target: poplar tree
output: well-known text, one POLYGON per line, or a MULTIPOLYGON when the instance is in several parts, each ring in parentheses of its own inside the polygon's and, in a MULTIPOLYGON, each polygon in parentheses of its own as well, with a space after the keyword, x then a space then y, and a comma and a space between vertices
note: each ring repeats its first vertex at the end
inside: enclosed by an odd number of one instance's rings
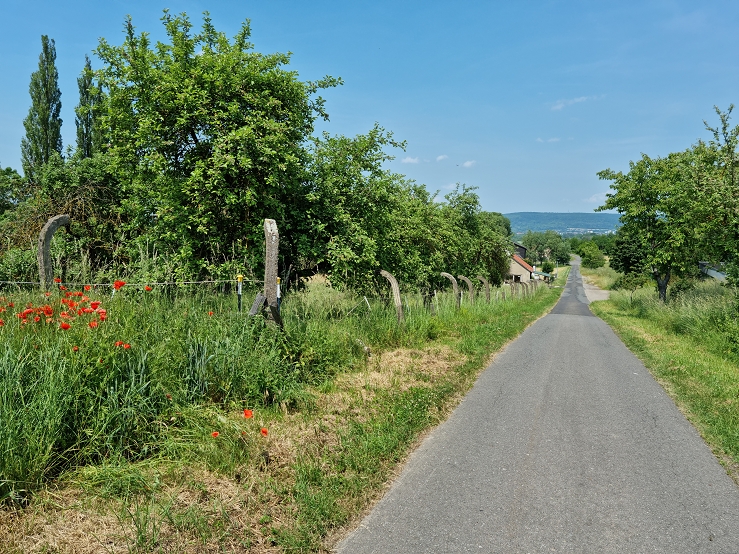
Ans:
POLYGON ((93 80, 93 73, 89 57, 86 54, 84 68, 81 75, 77 80, 79 92, 79 103, 75 110, 75 122, 77 130, 77 151, 85 158, 92 157, 93 153, 99 151, 101 139, 99 119, 99 112, 102 100, 102 92, 93 80))
POLYGON ((58 85, 58 73, 55 63, 56 53, 54 40, 42 35, 42 51, 39 58, 38 71, 32 73, 29 87, 29 91, 32 101, 28 115, 24 121, 26 134, 21 143, 21 153, 23 170, 27 179, 34 180, 40 168, 49 161, 54 152, 61 154, 62 150, 61 127, 63 121, 60 117, 61 103, 61 92, 58 85))

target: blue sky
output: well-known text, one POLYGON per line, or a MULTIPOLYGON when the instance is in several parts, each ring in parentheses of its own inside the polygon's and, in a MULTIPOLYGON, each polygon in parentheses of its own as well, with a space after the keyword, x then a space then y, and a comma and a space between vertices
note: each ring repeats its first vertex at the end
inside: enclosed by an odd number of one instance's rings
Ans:
POLYGON ((739 65, 735 36, 739 23, 739 3, 726 1, 596 1, 444 2, 431 0, 398 2, 294 1, 70 1, 60 2, 3 0, 0 48, 0 164, 20 169, 20 142, 30 101, 28 90, 30 75, 37 67, 43 33, 55 39, 62 97, 63 136, 65 145, 75 143, 74 107, 78 100, 76 79, 83 66, 85 54, 91 55, 101 36, 113 44, 123 43, 123 19, 130 14, 137 29, 163 40, 162 9, 187 13, 197 27, 203 11, 209 10, 216 28, 233 37, 245 19, 251 19, 252 40, 258 52, 293 52, 291 67, 306 81, 329 75, 343 77, 344 86, 324 92, 331 121, 318 127, 333 134, 353 135, 367 131, 377 122, 407 144, 406 151, 397 150, 387 168, 404 174, 443 196, 457 182, 478 187, 484 210, 589 212, 602 201, 609 184, 598 180, 595 172, 607 168, 623 170, 643 152, 654 157, 687 148, 699 138, 709 139, 702 120, 715 124, 714 104, 723 109, 738 101, 739 65))

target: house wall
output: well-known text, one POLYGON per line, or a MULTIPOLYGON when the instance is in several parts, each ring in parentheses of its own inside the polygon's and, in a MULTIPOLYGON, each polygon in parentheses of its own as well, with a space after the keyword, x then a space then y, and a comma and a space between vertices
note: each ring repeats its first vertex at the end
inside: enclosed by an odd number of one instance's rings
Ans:
POLYGON ((528 282, 532 279, 529 271, 523 267, 513 260, 511 260, 510 265, 509 273, 510 277, 513 281, 528 282))

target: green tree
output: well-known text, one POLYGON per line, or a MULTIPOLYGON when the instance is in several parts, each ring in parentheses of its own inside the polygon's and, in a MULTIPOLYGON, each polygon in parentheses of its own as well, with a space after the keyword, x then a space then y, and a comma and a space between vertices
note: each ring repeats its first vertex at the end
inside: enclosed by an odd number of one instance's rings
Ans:
POLYGON ((15 170, 9 167, 3 169, 0 165, 0 217, 2 217, 5 211, 13 210, 18 201, 21 187, 21 177, 15 170))
POLYGON ((640 236, 628 232, 624 229, 620 228, 615 237, 613 247, 610 255, 609 264, 611 268, 626 275, 644 272, 645 254, 645 248, 640 236))
POLYGON ((706 128, 713 135, 713 139, 706 143, 699 141, 691 151, 695 163, 691 165, 691 179, 693 187, 690 209, 694 222, 694 231, 701 241, 704 255, 712 262, 726 263, 729 275, 739 275, 739 155, 737 151, 739 144, 739 126, 730 127, 730 116, 733 109, 732 104, 725 113, 716 107, 715 111, 719 118, 719 125, 714 128, 704 121, 706 128))
POLYGON ((81 156, 87 158, 92 157, 93 153, 100 151, 102 144, 102 132, 100 120, 103 97, 101 89, 95 82, 90 59, 86 54, 84 70, 77 80, 79 92, 79 103, 75 110, 75 120, 77 135, 77 150, 81 156))
POLYGON ((582 257, 582 265, 587 268, 596 269, 605 265, 605 259, 603 254, 598 247, 593 241, 584 241, 580 246, 579 252, 582 257))
MULTIPOLYGON (((378 272, 382 269, 396 273, 398 264, 393 259, 392 253, 385 245, 392 242, 393 230, 392 214, 399 210, 406 186, 399 175, 392 174, 382 168, 383 162, 393 158, 384 151, 385 146, 404 147, 376 124, 367 134, 360 134, 353 138, 325 134, 320 138, 313 139, 310 160, 310 190, 306 198, 307 218, 311 228, 301 236, 304 243, 300 248, 308 265, 326 272, 334 284, 365 290, 376 286, 378 272)), ((402 281, 407 276, 395 275, 402 281)))
POLYGON ((262 262, 262 248, 252 248, 263 242, 263 218, 274 218, 279 225, 286 265, 299 263, 293 256, 304 220, 307 153, 305 143, 312 131, 315 117, 326 117, 321 97, 313 97, 320 88, 338 85, 341 80, 326 78, 316 83, 299 81, 295 72, 284 69, 290 55, 254 53, 247 21, 232 41, 216 30, 206 12, 200 33, 194 34, 187 15, 172 16, 166 11, 163 20, 170 43, 151 46, 147 33, 137 34, 130 19, 126 20, 124 45, 117 47, 101 40, 96 52, 105 65, 101 72, 101 86, 106 90, 106 110, 102 120, 110 145, 108 152, 118 170, 124 190, 130 233, 155 244, 164 252, 174 252, 183 274, 211 274, 225 258, 246 258, 254 269, 262 262))
POLYGON ((571 253, 569 243, 553 230, 548 230, 544 232, 533 232, 529 230, 524 235, 521 240, 522 244, 528 248, 527 256, 535 263, 554 260, 558 263, 569 263, 570 253, 571 253))
POLYGON ((54 153, 61 154, 62 149, 61 126, 63 121, 60 117, 61 103, 61 92, 58 86, 58 73, 55 63, 56 58, 55 41, 42 34, 42 51, 39 57, 38 71, 32 73, 29 89, 32 102, 27 116, 24 121, 25 135, 21 142, 21 153, 23 169, 26 179, 33 180, 41 167, 48 162, 54 153))
POLYGON ((630 162, 629 173, 615 172, 609 169, 598 173, 599 178, 614 181, 610 186, 614 192, 607 195, 606 202, 596 210, 617 209, 620 214, 624 232, 634 237, 644 245, 644 264, 656 282, 660 299, 666 302, 666 291, 672 274, 688 272, 696 267, 699 255, 695 231, 694 214, 690 209, 694 195, 690 177, 695 160, 692 151, 672 154, 665 158, 650 158, 644 154, 638 162, 630 162))

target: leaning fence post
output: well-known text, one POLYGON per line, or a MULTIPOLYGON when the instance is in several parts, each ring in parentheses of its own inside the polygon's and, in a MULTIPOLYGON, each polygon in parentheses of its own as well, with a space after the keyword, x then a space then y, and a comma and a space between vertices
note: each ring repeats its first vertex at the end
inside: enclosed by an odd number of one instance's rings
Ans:
POLYGON ((65 214, 55 216, 49 219, 42 229, 39 235, 37 256, 39 269, 40 285, 43 291, 48 289, 52 282, 53 278, 53 270, 50 257, 50 248, 52 237, 59 227, 68 225, 70 221, 70 216, 65 214))
POLYGON ((470 300, 470 304, 474 304, 475 291, 474 287, 470 279, 462 275, 459 275, 458 278, 466 283, 469 292, 470 300))
POLYGON ((445 272, 441 272, 440 275, 450 280, 453 286, 453 291, 456 303, 457 310, 460 308, 461 300, 458 284, 455 278, 450 274, 445 272))
POLYGON ((382 276, 386 278, 390 283, 397 315, 398 323, 402 323, 404 321, 404 317, 402 305, 399 288, 397 281, 394 276, 385 270, 381 270, 380 272, 382 276))

